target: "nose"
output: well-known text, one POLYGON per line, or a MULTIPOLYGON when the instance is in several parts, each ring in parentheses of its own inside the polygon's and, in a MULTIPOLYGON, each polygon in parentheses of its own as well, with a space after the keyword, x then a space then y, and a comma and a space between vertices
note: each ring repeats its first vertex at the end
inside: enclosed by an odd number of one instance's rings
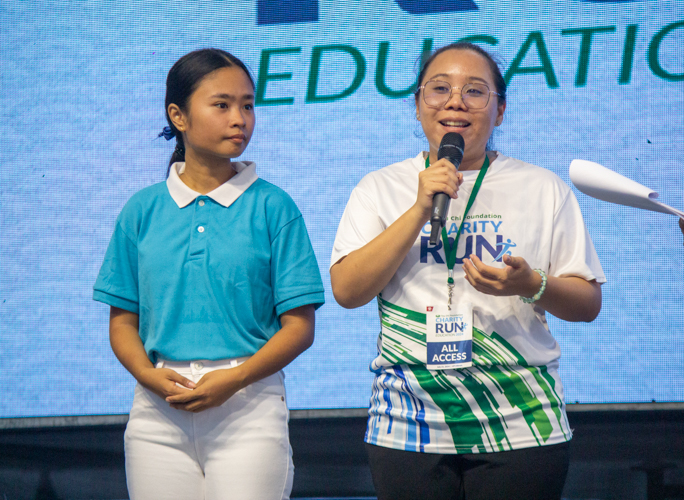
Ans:
POLYGON ((240 107, 235 106, 230 115, 230 120, 232 125, 238 126, 243 128, 247 123, 245 115, 246 111, 240 107))
POLYGON ((452 87, 451 95, 448 100, 444 105, 444 109, 462 109, 466 110, 468 109, 464 102, 462 97, 461 88, 452 87))

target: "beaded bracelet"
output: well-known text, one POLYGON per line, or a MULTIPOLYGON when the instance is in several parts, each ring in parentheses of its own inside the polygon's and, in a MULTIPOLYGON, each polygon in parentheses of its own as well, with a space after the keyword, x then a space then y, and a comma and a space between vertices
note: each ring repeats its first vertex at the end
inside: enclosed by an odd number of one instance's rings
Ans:
POLYGON ((547 275, 543 270, 539 269, 533 269, 541 276, 542 280, 541 286, 539 290, 533 297, 529 298, 524 297, 520 296, 520 300, 525 303, 528 304, 534 303, 540 299, 545 290, 547 282, 547 275))

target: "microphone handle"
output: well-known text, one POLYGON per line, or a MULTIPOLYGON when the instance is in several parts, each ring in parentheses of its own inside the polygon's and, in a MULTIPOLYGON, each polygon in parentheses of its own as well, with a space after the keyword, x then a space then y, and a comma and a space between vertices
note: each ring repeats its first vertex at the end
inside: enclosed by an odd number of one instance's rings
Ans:
MULTIPOLYGON (((445 193, 436 193, 433 197, 432 213, 430 218, 431 226, 430 245, 436 245, 438 240, 441 228, 445 226, 451 198, 445 193)), ((460 158, 458 159, 447 156, 447 159, 458 168, 460 165, 460 158)))
POLYGON ((429 243, 436 246, 441 228, 445 226, 450 203, 450 197, 445 193, 436 193, 433 197, 432 213, 430 218, 431 226, 431 231, 429 243))

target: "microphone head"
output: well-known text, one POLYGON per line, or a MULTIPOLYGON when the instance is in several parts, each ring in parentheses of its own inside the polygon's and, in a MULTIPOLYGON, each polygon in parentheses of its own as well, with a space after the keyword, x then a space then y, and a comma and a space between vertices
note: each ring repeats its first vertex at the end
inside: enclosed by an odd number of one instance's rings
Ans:
POLYGON ((458 168, 463 157, 464 153, 464 140, 461 134, 454 132, 447 132, 442 139, 438 151, 438 159, 446 158, 458 168))

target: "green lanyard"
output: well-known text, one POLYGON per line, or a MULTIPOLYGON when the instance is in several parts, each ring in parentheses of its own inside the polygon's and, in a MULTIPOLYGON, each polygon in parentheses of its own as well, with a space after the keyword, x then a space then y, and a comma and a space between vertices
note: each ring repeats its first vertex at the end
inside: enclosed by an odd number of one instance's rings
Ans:
MULTIPOLYGON (((456 259, 456 252, 462 229, 468 213, 473 204, 482 184, 485 175, 489 167, 490 161, 487 155, 481 168, 469 198, 457 233, 455 237, 453 246, 450 246, 446 228, 442 228, 441 235, 446 257, 446 263, 448 270, 448 278, 447 283, 453 286, 453 270, 456 259)), ((429 168, 429 154, 425 161, 425 168, 429 168)))

